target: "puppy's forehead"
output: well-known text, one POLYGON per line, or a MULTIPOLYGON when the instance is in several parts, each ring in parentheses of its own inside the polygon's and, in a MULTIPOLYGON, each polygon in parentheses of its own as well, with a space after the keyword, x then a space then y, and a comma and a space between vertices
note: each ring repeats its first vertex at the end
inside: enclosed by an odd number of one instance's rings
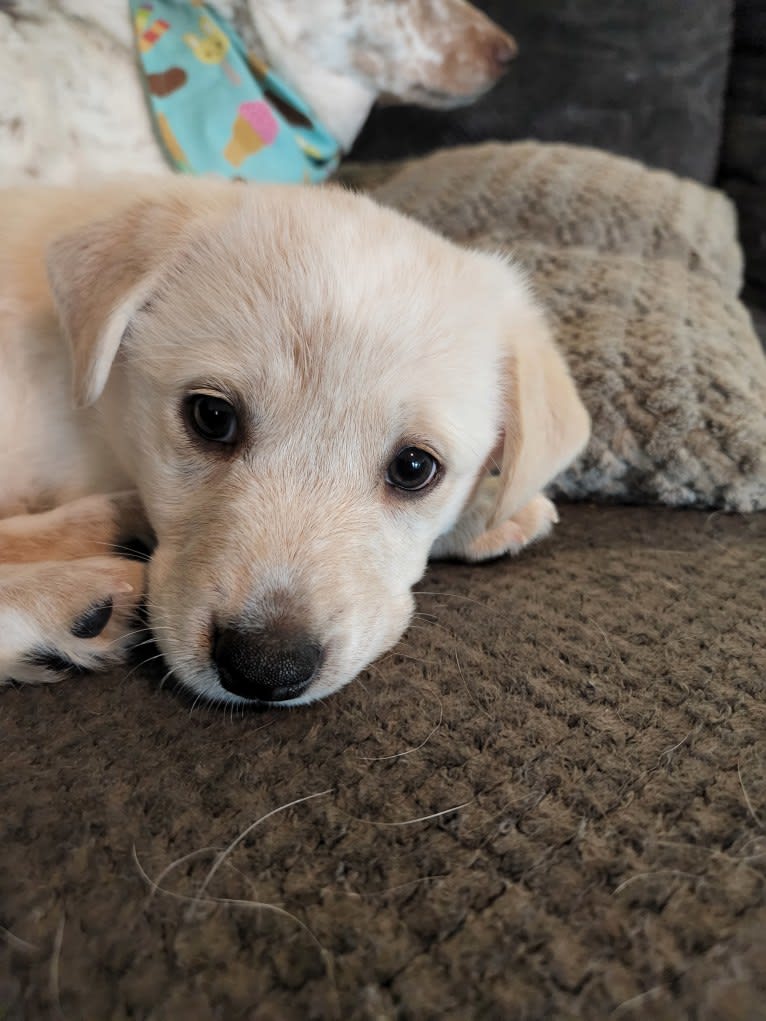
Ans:
POLYGON ((201 222, 177 272, 171 275, 154 312, 161 337, 157 364, 166 380, 174 365, 162 356, 170 345, 179 355, 174 364, 181 384, 190 373, 243 381, 276 399, 294 393, 298 398, 342 393, 404 395, 431 400, 454 395, 471 380, 481 387, 492 378, 499 353, 502 293, 508 283, 505 269, 497 260, 458 248, 407 218, 381 208, 368 200, 333 188, 313 189, 245 188, 238 207, 217 218, 201 222))
MULTIPOLYGON (((251 189, 234 214, 225 218, 200 246, 205 266, 223 274, 235 305, 255 312, 286 313, 309 328, 335 317, 348 324, 388 317, 391 334, 399 322, 431 324, 449 308, 464 307, 476 282, 465 279, 477 272, 475 257, 403 216, 375 205, 370 200, 335 189, 297 190, 287 195, 283 189, 251 189)), ((321 330, 307 340, 329 339, 327 330, 321 330)))

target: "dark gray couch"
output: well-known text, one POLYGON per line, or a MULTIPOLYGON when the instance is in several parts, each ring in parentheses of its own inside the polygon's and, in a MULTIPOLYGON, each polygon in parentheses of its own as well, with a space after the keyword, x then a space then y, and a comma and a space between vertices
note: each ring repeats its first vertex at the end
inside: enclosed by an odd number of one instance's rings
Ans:
POLYGON ((351 158, 364 161, 404 157, 446 146, 489 139, 563 141, 607 149, 709 184, 720 183, 736 202, 740 216, 742 242, 747 254, 747 297, 757 322, 766 327, 766 212, 766 0, 608 0, 546 0, 515 0, 479 0, 478 5, 515 35, 521 50, 504 82, 474 106, 448 112, 392 107, 375 110, 358 141, 351 158))

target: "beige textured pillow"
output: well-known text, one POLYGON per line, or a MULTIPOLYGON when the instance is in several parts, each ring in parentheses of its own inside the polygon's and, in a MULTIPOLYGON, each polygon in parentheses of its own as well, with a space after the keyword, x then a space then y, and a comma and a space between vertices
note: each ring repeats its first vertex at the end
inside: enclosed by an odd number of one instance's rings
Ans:
POLYGON ((585 454, 551 487, 555 495, 625 502, 650 502, 747 511, 766 507, 766 361, 746 309, 738 299, 743 269, 732 206, 721 193, 626 159, 584 148, 529 142, 445 150, 427 158, 384 168, 345 168, 343 178, 354 186, 367 186, 378 200, 412 215, 456 241, 480 248, 508 252, 526 269, 545 307, 593 418, 593 438, 585 454))

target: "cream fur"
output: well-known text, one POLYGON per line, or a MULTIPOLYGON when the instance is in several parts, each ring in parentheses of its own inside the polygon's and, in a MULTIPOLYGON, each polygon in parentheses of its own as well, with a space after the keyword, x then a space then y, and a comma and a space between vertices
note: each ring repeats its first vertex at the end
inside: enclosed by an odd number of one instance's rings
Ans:
MULTIPOLYGON (((60 648, 57 637, 87 604, 76 571, 93 581, 88 540, 106 544, 136 529, 136 504, 128 498, 86 495, 134 487, 158 544, 148 568, 148 617, 168 663, 188 689, 213 699, 240 700, 222 689, 210 652, 216 629, 231 621, 266 633, 283 616, 300 619, 322 643, 324 660, 302 703, 325 695, 346 683, 399 638, 412 613, 411 587, 423 574, 429 554, 480 559, 515 551, 551 530, 556 511, 538 491, 580 451, 588 437, 588 419, 538 309, 516 270, 499 258, 462 249, 367 199, 333 188, 257 187, 166 177, 87 192, 22 188, 0 194, 0 358, 10 369, 0 382, 0 429, 16 441, 0 453, 3 515, 86 496, 82 505, 0 524, 0 558, 23 539, 58 577, 56 613, 41 611, 34 563, 27 591, 19 583, 19 564, 0 568, 0 610, 17 622, 0 635, 0 671, 29 680, 26 658, 42 643, 60 648), (238 409, 243 440, 234 453, 200 447, 182 421, 183 397, 199 389, 228 397, 238 409), (443 467, 439 482, 418 496, 401 494, 383 481, 392 454, 410 443, 432 450, 443 467), (57 551, 67 544, 62 516, 83 535, 83 558, 65 562, 57 551), (499 478, 486 474, 499 451, 503 461, 499 478), (3 596, 7 571, 14 571, 11 596, 3 596)), ((101 596, 124 593, 126 562, 116 559, 101 596)), ((66 644, 67 657, 92 667, 91 638, 66 644)), ((120 639, 112 648, 122 655, 130 627, 119 617, 120 639)), ((134 562, 129 584, 139 596, 134 562)))

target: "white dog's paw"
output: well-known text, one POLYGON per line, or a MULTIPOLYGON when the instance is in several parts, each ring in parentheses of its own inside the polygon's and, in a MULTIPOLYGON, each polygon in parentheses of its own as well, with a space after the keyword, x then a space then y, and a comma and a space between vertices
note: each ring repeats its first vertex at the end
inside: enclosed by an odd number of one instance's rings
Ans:
POLYGON ((3 568, 0 578, 0 679, 27 682, 54 682, 86 672, 103 670, 124 660, 135 639, 136 615, 145 589, 146 567, 144 563, 114 556, 105 556, 58 562, 48 562, 3 568))
POLYGON ((438 539, 431 551, 432 558, 452 557, 474 562, 495 558, 507 554, 516 554, 530 544, 548 535, 559 518, 554 504, 542 494, 538 495, 506 521, 493 528, 487 529, 486 522, 490 520, 496 504, 499 484, 497 477, 489 477, 483 481, 474 499, 451 531, 438 539))

